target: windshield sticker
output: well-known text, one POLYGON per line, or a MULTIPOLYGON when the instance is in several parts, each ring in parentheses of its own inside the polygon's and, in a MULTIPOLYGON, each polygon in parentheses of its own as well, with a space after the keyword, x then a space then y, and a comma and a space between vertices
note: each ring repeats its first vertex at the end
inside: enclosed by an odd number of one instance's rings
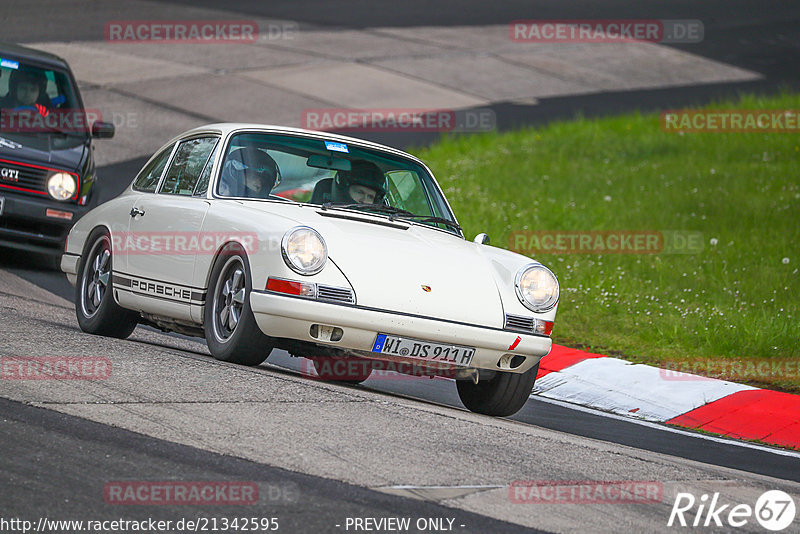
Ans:
POLYGON ((0 67, 14 69, 18 69, 19 67, 19 62, 17 61, 10 60, 8 59, 0 58, 0 67))
POLYGON ((0 147, 3 147, 13 149, 18 149, 22 147, 23 146, 19 143, 0 137, 0 147))
POLYGON ((336 151, 340 152, 349 153, 347 145, 343 143, 325 141, 325 145, 328 150, 332 151, 336 151))

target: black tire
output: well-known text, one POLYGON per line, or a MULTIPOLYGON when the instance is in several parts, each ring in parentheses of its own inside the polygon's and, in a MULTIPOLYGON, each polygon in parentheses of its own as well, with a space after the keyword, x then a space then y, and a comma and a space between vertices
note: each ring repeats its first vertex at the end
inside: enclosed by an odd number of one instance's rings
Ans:
POLYGON ((344 358, 322 357, 313 357, 312 359, 318 376, 320 380, 336 382, 354 385, 360 384, 369 378, 372 372, 372 366, 370 361, 362 358, 344 358))
POLYGON ((209 350, 214 357, 219 360, 249 366, 259 365, 266 360, 273 348, 272 340, 260 331, 255 320, 248 297, 252 289, 248 261, 242 249, 235 245, 226 245, 215 262, 211 272, 204 315, 204 331, 209 350))
POLYGON ((522 408, 531 394, 538 372, 539 364, 537 363, 533 368, 522 374, 498 371, 492 379, 479 381, 478 385, 470 380, 460 380, 456 382, 459 396, 465 407, 473 412, 493 416, 509 416, 514 414, 522 408))
POLYGON ((132 333, 138 322, 138 313, 120 307, 114 300, 112 269, 113 257, 108 234, 105 230, 99 229, 92 232, 79 262, 77 282, 75 288, 75 304, 77 320, 82 331, 92 334, 125 339, 132 333))

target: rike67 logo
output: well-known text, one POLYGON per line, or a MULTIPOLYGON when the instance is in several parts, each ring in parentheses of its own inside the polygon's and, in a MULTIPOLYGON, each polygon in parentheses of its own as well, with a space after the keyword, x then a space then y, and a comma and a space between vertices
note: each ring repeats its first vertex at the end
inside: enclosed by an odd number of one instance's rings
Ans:
POLYGON ((754 518, 760 526, 770 531, 781 531, 787 528, 793 522, 796 512, 796 505, 791 496, 781 490, 771 490, 762 494, 757 500, 754 507, 747 504, 740 504, 722 503, 718 492, 714 493, 709 500, 709 494, 703 494, 698 500, 690 493, 677 493, 668 522, 666 526, 699 527, 733 527, 737 528, 746 527, 754 518))

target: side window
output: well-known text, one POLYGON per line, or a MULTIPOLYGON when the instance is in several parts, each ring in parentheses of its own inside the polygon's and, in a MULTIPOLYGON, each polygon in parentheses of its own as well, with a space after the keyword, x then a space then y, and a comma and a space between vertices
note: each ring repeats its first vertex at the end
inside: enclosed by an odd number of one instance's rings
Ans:
POLYGON ((192 195, 202 172, 217 141, 217 136, 186 140, 180 144, 165 176, 163 183, 159 192, 163 194, 192 195))
POLYGON ((195 189, 194 196, 204 196, 207 192, 212 170, 219 150, 217 146, 209 158, 201 174, 195 189))
POLYGON ((142 192, 155 192, 164 169, 171 153, 173 149, 174 145, 170 145, 161 152, 144 167, 136 178, 133 185, 133 189, 142 192))

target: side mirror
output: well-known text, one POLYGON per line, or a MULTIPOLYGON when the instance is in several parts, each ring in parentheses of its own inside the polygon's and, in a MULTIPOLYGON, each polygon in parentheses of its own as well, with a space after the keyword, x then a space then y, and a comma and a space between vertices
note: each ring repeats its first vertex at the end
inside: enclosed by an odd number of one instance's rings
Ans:
POLYGON ((478 234, 477 234, 473 241, 476 243, 481 244, 487 245, 491 242, 489 236, 485 233, 480 233, 478 234))
POLYGON ((114 124, 109 122, 95 121, 92 126, 91 133, 93 138, 112 138, 115 133, 115 128, 114 124))

